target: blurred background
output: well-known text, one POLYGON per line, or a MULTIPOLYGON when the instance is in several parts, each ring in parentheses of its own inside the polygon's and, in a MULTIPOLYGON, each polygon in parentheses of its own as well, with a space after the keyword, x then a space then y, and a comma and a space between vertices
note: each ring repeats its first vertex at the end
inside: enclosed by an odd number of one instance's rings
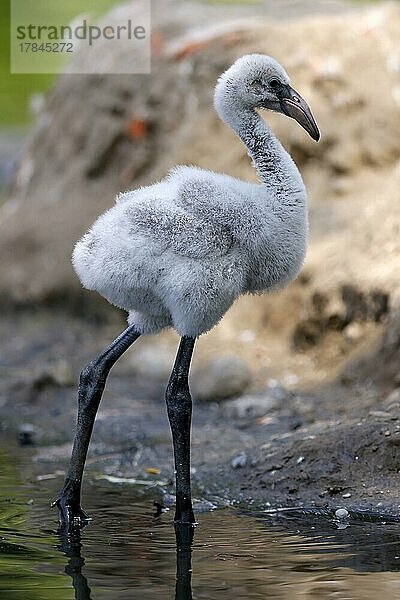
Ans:
MULTIPOLYGON (((311 227, 310 251, 302 275, 289 289, 275 297, 245 298, 238 302, 224 321, 200 345, 208 357, 229 349, 250 364, 255 378, 262 372, 285 380, 286 384, 313 383, 335 375, 348 357, 370 345, 380 332, 397 284, 397 260, 399 256, 399 234, 400 56, 398 47, 399 11, 398 2, 281 1, 227 1, 181 2, 153 2, 152 75, 118 75, 9 75, 7 8, 2 4, 0 179, 1 193, 0 233, 0 302, 6 311, 42 310, 109 319, 122 318, 95 294, 82 291, 70 263, 71 247, 98 215, 112 204, 116 192, 156 181, 175 163, 191 163, 255 181, 244 147, 218 119, 212 108, 212 88, 219 73, 241 54, 254 51, 271 54, 283 63, 312 107, 324 136, 317 146, 289 121, 272 115, 270 123, 298 163, 309 191, 311 227)), ((91 7, 97 16, 117 9, 113 0, 102 0, 91 7)), ((64 11, 66 22, 79 12, 79 2, 70 2, 57 10, 64 11)), ((165 344, 177 342, 167 334, 165 344)), ((122 8, 129 17, 129 1, 122 8)))
MULTIPOLYGON (((8 16, 2 3, 0 123, 0 304, 2 311, 2 417, 16 426, 25 412, 34 421, 38 407, 61 403, 72 419, 74 411, 73 388, 82 365, 99 352, 125 325, 125 315, 91 292, 83 291, 70 263, 72 247, 98 215, 113 204, 117 192, 150 183, 164 176, 168 169, 178 163, 194 164, 250 180, 257 181, 244 147, 218 119, 212 107, 213 88, 219 74, 243 53, 260 52, 275 56, 287 69, 294 85, 308 101, 322 130, 322 141, 315 145, 294 122, 277 115, 266 115, 272 127, 297 162, 310 195, 310 246, 303 271, 293 284, 275 296, 245 297, 237 302, 218 327, 199 341, 193 367, 193 390, 199 400, 222 400, 279 388, 282 398, 298 393, 320 393, 337 413, 371 411, 400 386, 398 270, 400 254, 400 48, 400 7, 398 2, 351 2, 336 0, 229 1, 155 0, 152 5, 152 75, 9 75, 8 16)), ((116 367, 116 374, 166 383, 179 338, 169 330, 156 338, 147 338, 116 367)), ((112 22, 114 14, 130 16, 132 4, 103 0, 92 5, 94 13, 112 22)), ((80 2, 74 1, 59 6, 67 21, 80 11, 80 2)), ((117 53, 112 57, 116 72, 126 57, 117 53)), ((317 419, 311 404, 309 419, 317 419)), ((70 440, 70 427, 62 433, 70 440)), ((100 51, 96 61, 105 59, 100 51)))

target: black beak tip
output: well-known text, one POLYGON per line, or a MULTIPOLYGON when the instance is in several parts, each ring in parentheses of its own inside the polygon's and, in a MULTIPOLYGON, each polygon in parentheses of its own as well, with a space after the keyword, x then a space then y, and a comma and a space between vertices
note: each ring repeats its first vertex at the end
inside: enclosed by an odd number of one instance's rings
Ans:
POLYGON ((319 142, 321 138, 321 135, 319 130, 318 129, 314 132, 313 133, 312 138, 315 142, 319 142))

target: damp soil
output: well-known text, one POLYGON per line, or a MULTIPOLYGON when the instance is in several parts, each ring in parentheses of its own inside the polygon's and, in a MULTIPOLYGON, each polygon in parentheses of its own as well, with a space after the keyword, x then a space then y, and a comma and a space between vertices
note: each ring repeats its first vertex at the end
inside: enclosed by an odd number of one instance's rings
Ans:
MULTIPOLYGON (((200 507, 240 506, 261 509, 283 506, 329 509, 338 508, 378 510, 382 513, 400 514, 398 487, 400 464, 400 411, 398 402, 383 402, 384 390, 372 376, 368 378, 364 370, 347 369, 346 376, 311 391, 293 391, 267 414, 261 417, 233 418, 224 409, 224 403, 194 401, 192 447, 192 476, 195 496, 200 507)), ((80 370, 121 328, 121 323, 88 322, 62 314, 21 314, 2 320, 1 335, 7 342, 1 355, 0 400, 0 420, 2 434, 20 445, 32 444, 32 463, 61 482, 70 452, 76 416, 76 382, 80 370)), ((167 507, 173 499, 173 466, 170 433, 164 403, 165 381, 134 374, 126 361, 114 369, 109 378, 94 430, 86 471, 86 484, 103 479, 114 485, 138 483, 155 491, 167 507)))

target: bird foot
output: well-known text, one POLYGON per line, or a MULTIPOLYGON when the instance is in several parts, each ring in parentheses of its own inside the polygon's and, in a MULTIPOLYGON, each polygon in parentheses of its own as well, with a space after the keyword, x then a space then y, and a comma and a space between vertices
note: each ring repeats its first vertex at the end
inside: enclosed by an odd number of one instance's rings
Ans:
POLYGON ((71 529, 84 528, 87 524, 87 522, 91 520, 90 518, 80 506, 80 505, 70 501, 68 497, 62 494, 51 504, 51 508, 57 506, 59 513, 59 520, 62 526, 71 529))

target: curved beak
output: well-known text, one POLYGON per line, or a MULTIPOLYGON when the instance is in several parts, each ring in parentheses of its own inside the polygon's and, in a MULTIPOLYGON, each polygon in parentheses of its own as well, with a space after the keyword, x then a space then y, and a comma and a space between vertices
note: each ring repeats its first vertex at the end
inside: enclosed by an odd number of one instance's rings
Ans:
POLYGON ((291 86, 287 85, 280 95, 280 104, 282 112, 288 116, 296 120, 307 132, 315 141, 319 141, 320 137, 320 132, 316 122, 308 105, 305 101, 291 86))

